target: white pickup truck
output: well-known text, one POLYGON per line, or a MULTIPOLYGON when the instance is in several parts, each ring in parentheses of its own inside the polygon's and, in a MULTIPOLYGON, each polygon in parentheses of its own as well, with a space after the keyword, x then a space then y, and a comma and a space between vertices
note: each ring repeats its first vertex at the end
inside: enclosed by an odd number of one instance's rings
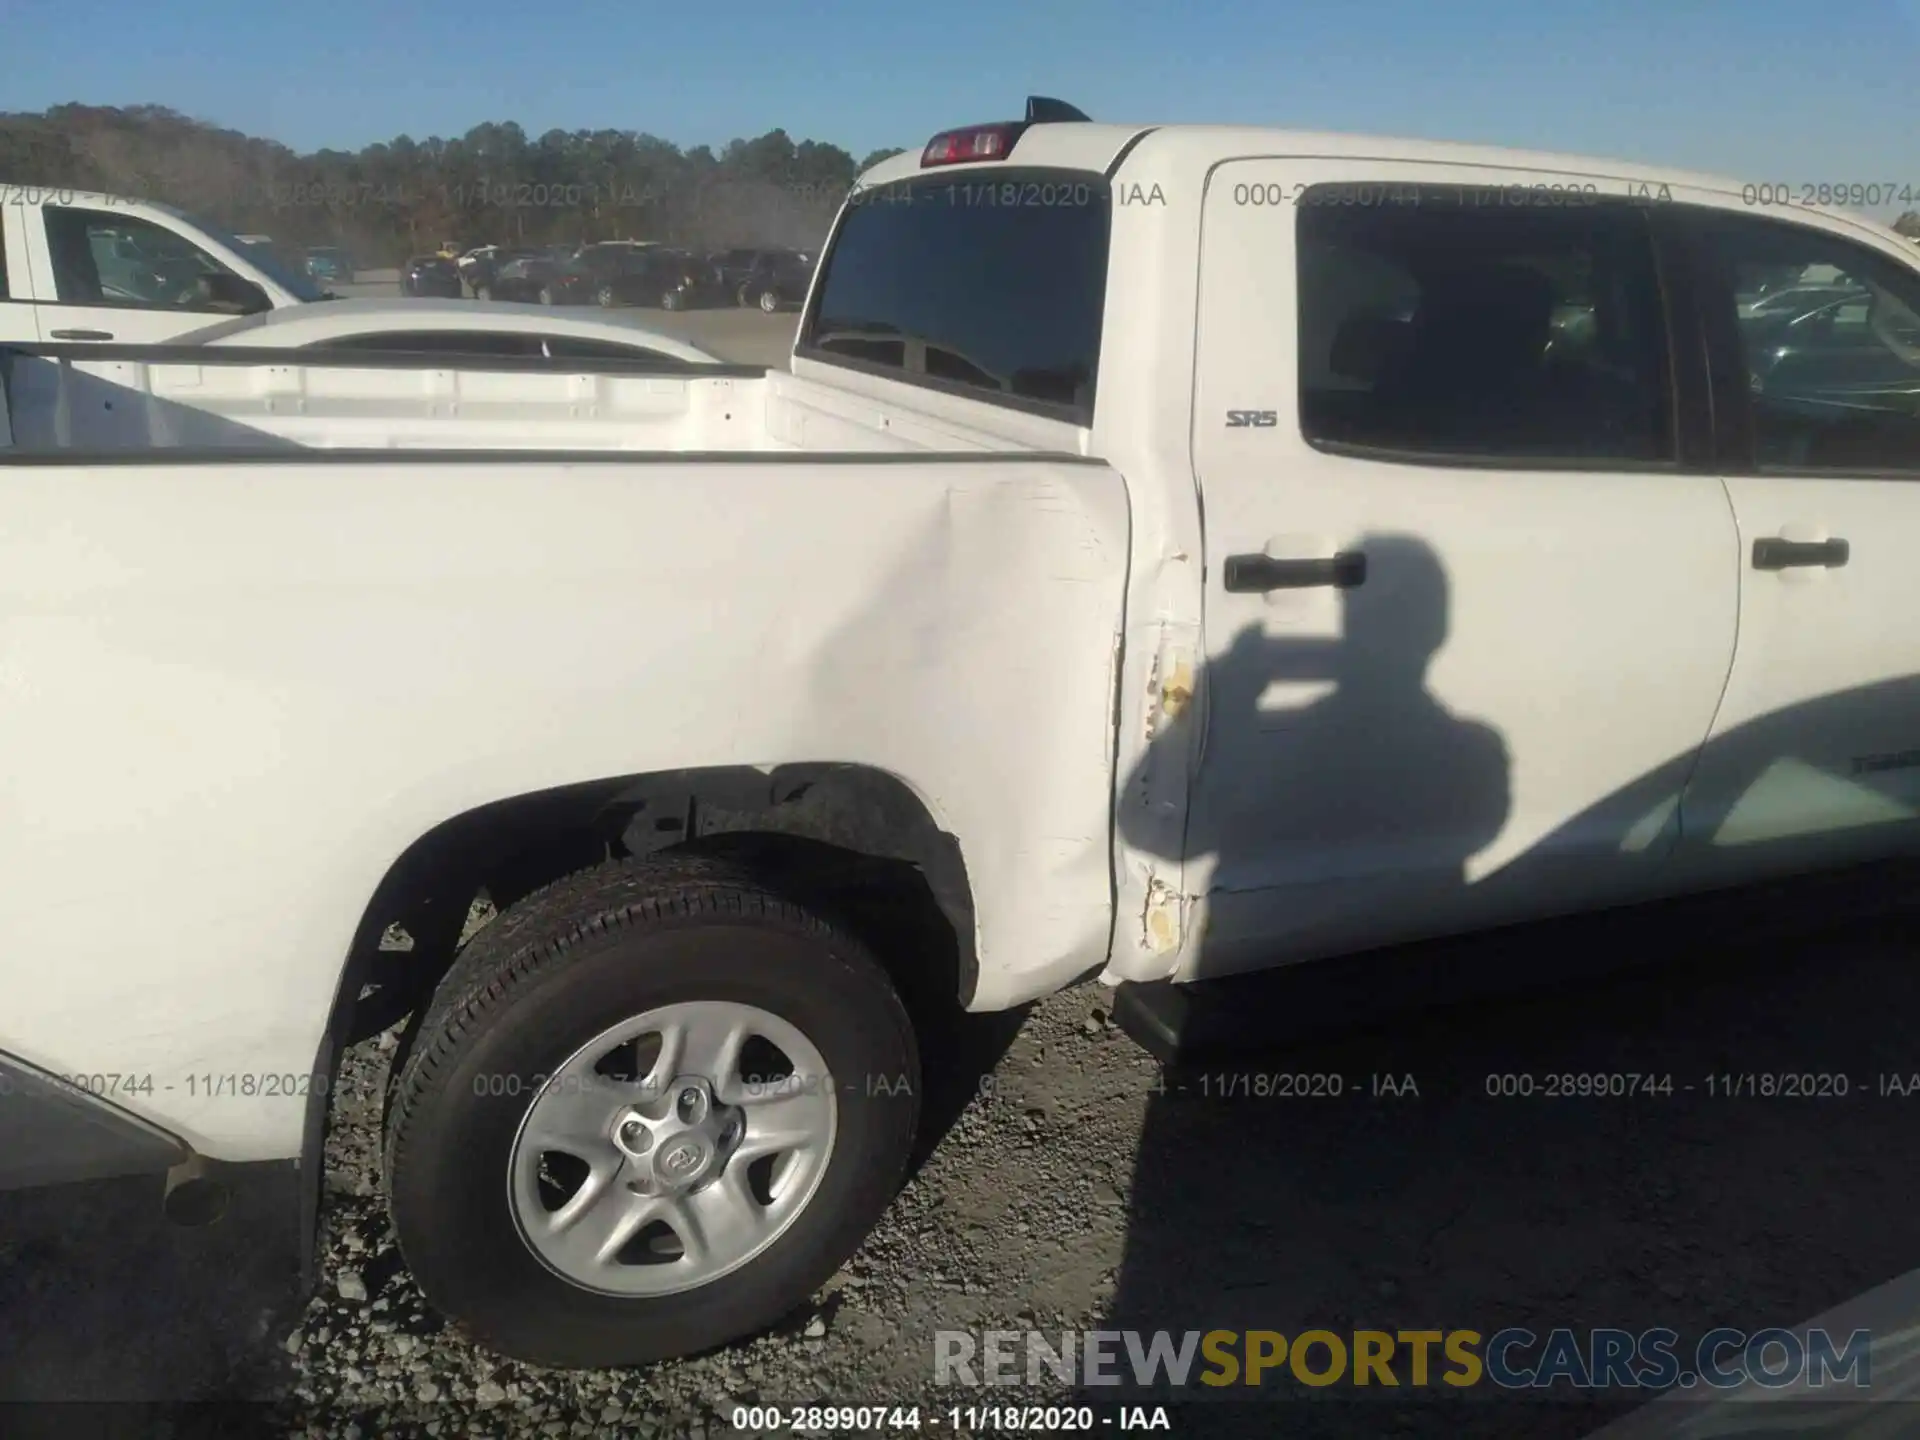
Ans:
POLYGON ((312 280, 283 266, 268 246, 224 233, 217 227, 165 204, 66 188, 0 181, 0 343, 156 343, 174 339, 220 318, 296 305, 324 297, 312 280))
POLYGON ((1920 833, 1920 270, 1892 231, 1833 212, 1755 210, 1735 183, 1568 157, 1254 129, 1099 124, 1039 101, 1023 122, 955 130, 871 170, 838 219, 801 320, 790 371, 39 345, 6 360, 11 447, 0 452, 0 934, 1 1168, 16 1185, 166 1170, 177 1197, 298 1171, 311 1232, 329 1082, 342 1044, 410 1013, 386 1121, 386 1186, 402 1252, 427 1296, 486 1345, 544 1364, 604 1366, 704 1348, 775 1321, 845 1260, 894 1195, 913 1141, 921 1078, 914 1018, 933 993, 977 1011, 1010 1008, 1083 979, 1181 982, 1912 853, 1920 833), (1756 321, 1740 307, 1823 267, 1840 292, 1756 321), (501 914, 460 946, 471 900, 485 891, 501 914))

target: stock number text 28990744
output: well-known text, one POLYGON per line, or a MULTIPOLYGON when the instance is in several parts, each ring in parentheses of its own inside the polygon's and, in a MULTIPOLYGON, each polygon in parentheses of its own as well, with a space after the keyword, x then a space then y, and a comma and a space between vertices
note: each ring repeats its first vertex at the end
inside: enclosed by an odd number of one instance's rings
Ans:
POLYGON ((1298 207, 1347 208, 1427 207, 1453 209, 1573 208, 1597 205, 1609 201, 1655 202, 1672 198, 1666 187, 1624 182, 1608 186, 1588 181, 1549 181, 1478 184, 1419 185, 1387 181, 1331 183, 1270 181, 1235 183, 1228 194, 1234 206, 1275 209, 1298 207))

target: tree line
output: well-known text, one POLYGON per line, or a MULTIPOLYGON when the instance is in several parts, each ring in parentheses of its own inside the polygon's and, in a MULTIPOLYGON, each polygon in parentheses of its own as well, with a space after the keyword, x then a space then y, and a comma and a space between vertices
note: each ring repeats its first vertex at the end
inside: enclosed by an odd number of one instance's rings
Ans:
MULTIPOLYGON (((86 189, 167 202, 242 234, 267 234, 288 249, 342 245, 363 265, 391 263, 449 242, 539 245, 633 238, 706 248, 755 245, 805 248, 819 244, 855 175, 898 149, 877 150, 859 161, 842 147, 812 140, 794 141, 781 129, 723 146, 683 148, 656 136, 628 130, 551 130, 534 139, 513 122, 480 124, 458 138, 398 138, 353 151, 325 149, 303 155, 278 142, 215 126, 160 106, 107 107, 67 104, 36 113, 0 113, 0 185, 86 189)), ((1910 210, 1895 223, 1900 232, 1920 241, 1920 212, 1910 210)))
POLYGON ((779 128, 757 138, 685 149, 656 136, 627 130, 552 130, 533 139, 515 122, 480 124, 458 138, 403 136, 354 151, 324 149, 309 154, 157 106, 106 107, 70 104, 35 113, 0 113, 0 184, 93 190, 173 205, 240 234, 266 234, 288 250, 324 245, 344 246, 361 266, 395 263, 443 244, 543 245, 629 238, 708 248, 756 245, 807 248, 823 240, 834 213, 858 172, 899 150, 878 150, 859 161, 839 146, 812 140, 795 141, 779 128))

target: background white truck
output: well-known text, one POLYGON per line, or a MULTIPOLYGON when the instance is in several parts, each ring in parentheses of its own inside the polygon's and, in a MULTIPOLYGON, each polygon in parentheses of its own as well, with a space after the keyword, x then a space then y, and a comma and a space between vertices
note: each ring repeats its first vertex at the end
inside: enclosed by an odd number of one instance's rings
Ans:
POLYGON ((0 180, 0 343, 155 343, 170 340, 225 318, 324 298, 312 280, 285 267, 267 246, 242 240, 169 205, 117 196, 0 180))
POLYGON ((404 1255, 426 1294, 485 1344, 540 1363, 602 1366, 704 1348, 773 1321, 834 1271, 892 1198, 916 1130, 920 1026, 947 1006, 1005 1009, 1079 980, 1179 982, 1912 852, 1920 793, 1920 436, 1910 344, 1920 285, 1911 250, 1883 228, 1830 213, 1756 214, 1733 184, 1563 157, 1260 130, 1103 125, 1038 101, 1025 122, 955 131, 871 171, 839 218, 803 316, 791 374, 574 362, 26 346, 5 360, 10 448, 0 453, 0 860, 2 1160, 13 1184, 166 1169, 176 1199, 300 1173, 311 1232, 329 1080, 342 1044, 411 1012, 387 1118, 388 1198, 404 1255), (1824 263, 1854 289, 1830 314, 1742 321, 1742 302, 1824 263), (483 890, 503 912, 463 946, 461 925, 483 890))

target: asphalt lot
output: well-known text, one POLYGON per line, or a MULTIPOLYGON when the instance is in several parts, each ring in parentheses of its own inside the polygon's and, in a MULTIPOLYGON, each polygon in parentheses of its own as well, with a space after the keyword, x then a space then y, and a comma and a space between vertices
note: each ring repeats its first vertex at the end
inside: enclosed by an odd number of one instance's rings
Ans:
MULTIPOLYGON (((696 344, 729 362, 783 368, 787 366, 798 316, 790 311, 768 317, 756 309, 718 308, 673 312, 625 307, 611 313, 625 322, 642 325, 696 344)), ((341 295, 359 297, 398 296, 397 278, 383 278, 383 272, 365 272, 357 283, 332 287, 341 295)), ((592 306, 557 307, 561 312, 599 316, 609 313, 592 306)))

